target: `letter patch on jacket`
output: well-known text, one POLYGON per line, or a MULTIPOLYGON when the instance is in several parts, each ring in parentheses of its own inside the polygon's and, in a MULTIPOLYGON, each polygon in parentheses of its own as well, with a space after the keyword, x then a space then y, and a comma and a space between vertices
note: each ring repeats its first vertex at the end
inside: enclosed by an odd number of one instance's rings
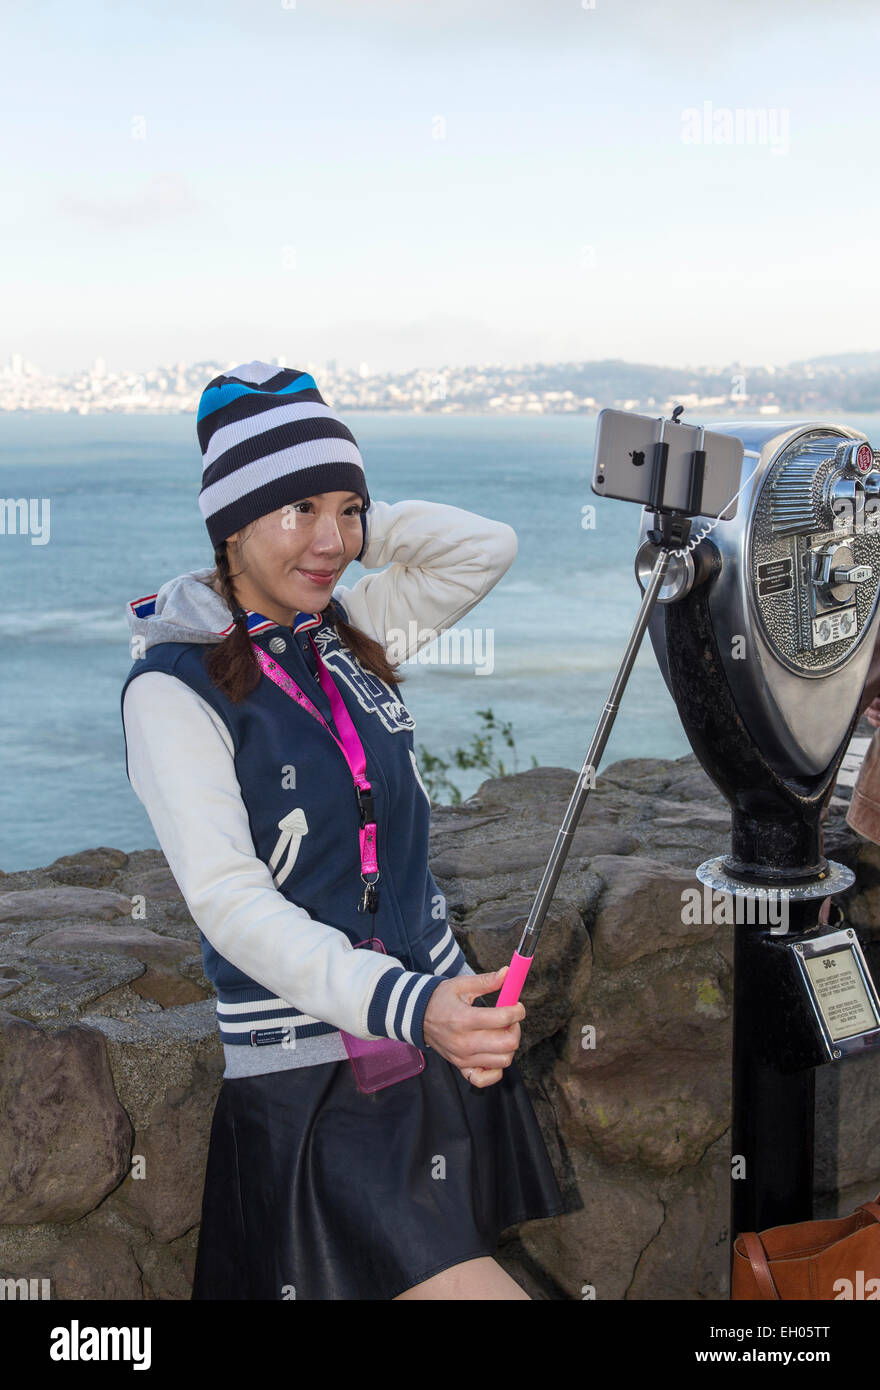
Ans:
POLYGON ((388 684, 372 673, 362 668, 349 650, 344 648, 330 625, 313 630, 312 636, 334 679, 341 678, 354 693, 362 709, 379 716, 389 733, 415 729, 415 722, 406 707, 388 684))

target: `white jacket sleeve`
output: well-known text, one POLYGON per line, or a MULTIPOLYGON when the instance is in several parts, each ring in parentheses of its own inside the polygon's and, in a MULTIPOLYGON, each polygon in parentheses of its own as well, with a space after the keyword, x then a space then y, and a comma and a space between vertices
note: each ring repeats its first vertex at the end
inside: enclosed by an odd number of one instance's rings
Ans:
POLYGON ((493 588, 513 563, 518 547, 516 532, 507 524, 450 505, 419 500, 405 500, 393 503, 372 499, 366 514, 366 543, 360 563, 370 570, 389 564, 381 573, 365 575, 350 588, 339 586, 333 591, 345 610, 350 623, 384 646, 391 660, 404 662, 472 609, 493 588))
POLYGON ((369 1009, 381 977, 388 971, 398 971, 404 986, 417 977, 423 985, 414 988, 409 1041, 425 1048, 422 1024, 430 993, 443 982, 440 976, 407 971, 396 957, 354 948, 345 933, 314 918, 278 891, 267 865, 257 856, 235 768, 231 737, 221 717, 188 684, 168 673, 148 670, 131 681, 124 694, 123 713, 130 782, 147 812, 172 873, 200 930, 220 955, 291 1006, 364 1039, 392 1035, 368 1032, 369 1009))

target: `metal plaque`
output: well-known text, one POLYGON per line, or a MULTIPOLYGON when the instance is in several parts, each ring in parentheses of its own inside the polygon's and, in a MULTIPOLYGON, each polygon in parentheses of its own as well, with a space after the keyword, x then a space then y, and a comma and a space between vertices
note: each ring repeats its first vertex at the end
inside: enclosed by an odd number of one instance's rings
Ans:
POLYGON ((790 948, 795 958, 829 1057, 834 1059, 880 1045, 880 1000, 855 932, 848 928, 818 936, 810 941, 794 943, 790 948))

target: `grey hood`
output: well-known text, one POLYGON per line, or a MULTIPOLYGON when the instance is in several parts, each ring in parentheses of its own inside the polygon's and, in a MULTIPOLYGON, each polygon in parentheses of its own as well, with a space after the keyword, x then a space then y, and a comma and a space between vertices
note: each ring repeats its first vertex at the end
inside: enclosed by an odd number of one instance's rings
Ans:
POLYGON ((180 575, 164 583, 157 593, 131 601, 125 610, 131 635, 131 648, 135 651, 135 639, 142 638, 141 651, 163 642, 200 643, 216 643, 229 635, 233 626, 230 610, 224 600, 207 583, 213 569, 209 567, 180 575))

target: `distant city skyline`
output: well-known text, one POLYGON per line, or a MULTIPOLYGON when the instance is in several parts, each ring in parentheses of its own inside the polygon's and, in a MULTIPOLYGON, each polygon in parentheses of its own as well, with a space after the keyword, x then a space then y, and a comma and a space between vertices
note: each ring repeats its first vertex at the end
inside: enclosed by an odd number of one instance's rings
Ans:
MULTIPOLYGON (((876 412, 880 393, 880 352, 844 354, 785 366, 734 364, 680 368, 615 359, 576 363, 486 364, 417 368, 395 373, 375 372, 364 362, 352 370, 336 361, 287 363, 283 357, 269 359, 272 366, 298 368, 314 375, 326 403, 334 409, 460 414, 596 413, 605 406, 667 415, 676 404, 693 411, 741 415, 746 410, 778 415, 783 409, 812 413, 825 408, 876 412)), ((96 414, 190 413, 196 410, 207 383, 238 365, 221 360, 157 365, 142 373, 113 372, 102 357, 82 372, 65 375, 46 374, 17 352, 0 369, 0 416, 15 411, 96 414)))
POLYGON ((880 8, 866 0, 713 6, 694 0, 488 0, 407 6, 384 0, 277 0, 255 8, 230 0, 146 0, 135 6, 36 0, 0 15, 5 72, 0 97, 4 149, 0 362, 15 352, 48 374, 74 374, 102 356, 111 371, 146 373, 157 362, 273 360, 327 362, 384 373, 486 362, 504 366, 613 358, 678 367, 736 362, 783 365, 821 354, 874 349, 880 296, 873 226, 878 214, 874 88, 860 70, 880 38, 880 8))
MULTIPOLYGON (((439 369, 474 370, 485 367, 501 370, 523 370, 560 365, 564 362, 580 365, 613 360, 629 365, 677 371, 720 372, 738 367, 770 371, 791 369, 806 363, 833 361, 850 357, 858 359, 876 358, 876 367, 880 372, 880 347, 859 350, 845 349, 837 353, 802 354, 783 361, 759 360, 748 362, 737 359, 714 362, 655 360, 614 355, 592 358, 541 360, 533 358, 520 361, 490 360, 435 363, 431 362, 414 362, 405 368, 385 369, 366 361, 347 360, 339 354, 320 360, 291 360, 282 354, 262 358, 272 364, 304 370, 315 368, 350 374, 392 376, 439 369)), ((11 351, 0 363, 0 373, 17 375, 31 370, 43 375, 64 379, 88 374, 107 375, 144 375, 159 371, 190 370, 198 363, 179 356, 153 362, 141 368, 113 362, 109 355, 99 353, 88 362, 83 361, 64 371, 51 371, 19 352, 11 351)), ((254 360, 245 358, 225 359, 215 356, 212 360, 223 370, 236 361, 254 360)))

